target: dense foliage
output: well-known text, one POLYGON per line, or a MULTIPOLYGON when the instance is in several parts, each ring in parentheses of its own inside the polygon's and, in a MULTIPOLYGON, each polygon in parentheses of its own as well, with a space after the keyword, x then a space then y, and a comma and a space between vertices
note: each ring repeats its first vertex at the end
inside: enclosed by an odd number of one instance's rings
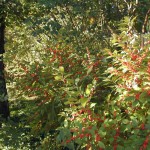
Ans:
POLYGON ((0 139, 1 147, 11 149, 61 149, 66 146, 71 150, 77 149, 110 150, 117 150, 150 149, 149 139, 150 137, 150 114, 149 110, 150 98, 150 36, 148 32, 149 28, 149 12, 148 1, 144 0, 140 1, 130 1, 122 0, 118 2, 117 0, 96 1, 75 1, 53 1, 43 0, 31 1, 23 0, 13 1, 5 1, 6 21, 6 51, 5 56, 6 70, 5 74, 10 99, 11 117, 10 121, 3 123, 0 134, 4 139, 0 139), (4 136, 6 132, 10 132, 10 139, 4 136), (15 125, 15 130, 12 129, 15 125))

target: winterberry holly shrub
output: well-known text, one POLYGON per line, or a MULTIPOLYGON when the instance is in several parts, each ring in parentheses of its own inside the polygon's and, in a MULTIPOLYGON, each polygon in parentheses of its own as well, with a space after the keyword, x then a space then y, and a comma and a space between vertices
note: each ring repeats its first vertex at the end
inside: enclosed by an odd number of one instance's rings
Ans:
MULTIPOLYGON (((92 91, 96 92, 97 89, 95 88, 98 84, 100 80, 93 80, 91 84, 87 85, 85 92, 79 100, 79 101, 87 102, 82 105, 76 105, 76 103, 72 103, 69 108, 65 108, 62 114, 65 118, 64 123, 59 129, 60 133, 57 140, 64 145, 67 145, 70 149, 74 149, 75 142, 82 147, 79 148, 94 149, 112 149, 117 150, 128 149, 126 150, 138 149, 142 150, 150 148, 149 140, 150 138, 150 134, 149 130, 150 122, 149 106, 150 102, 150 77, 149 79, 150 71, 150 48, 149 34, 140 35, 133 30, 130 30, 133 24, 133 19, 129 24, 124 27, 120 33, 112 36, 111 41, 112 49, 106 49, 106 54, 108 66, 109 66, 105 72, 104 80, 100 83, 112 88, 111 92, 102 104, 94 103, 91 101, 93 96, 92 91), (119 52, 117 47, 121 50, 119 52)), ((75 100, 74 99, 71 94, 70 102, 75 100)), ((129 22, 128 18, 125 18, 124 23, 127 19, 129 22)), ((98 74, 98 78, 99 76, 102 74, 98 74)), ((99 68, 99 65, 96 67, 99 68)))
MULTIPOLYGON (((149 76, 150 64, 149 59, 150 55, 149 42, 149 35, 142 35, 143 38, 130 28, 133 22, 129 22, 127 28, 121 28, 120 34, 113 34, 111 40, 110 47, 100 52, 92 52, 88 47, 82 51, 77 51, 71 46, 58 44, 43 48, 41 52, 39 49, 29 52, 25 53, 24 57, 15 56, 14 58, 17 66, 17 70, 12 70, 14 85, 18 93, 28 99, 31 97, 35 104, 32 112, 34 112, 29 119, 32 130, 35 134, 43 133, 47 134, 52 129, 58 130, 57 141, 59 146, 65 146, 71 149, 75 149, 75 147, 82 149, 93 149, 120 150, 125 149, 129 150, 136 149, 149 149, 150 145, 148 145, 149 139, 149 128, 150 120, 148 108, 149 108, 150 91, 149 86, 150 80, 149 76)), ((46 141, 48 147, 48 136, 43 140, 43 144, 46 141)))
MULTIPOLYGON (((74 50, 70 47, 61 48, 58 44, 55 48, 46 48, 41 52, 37 50, 35 56, 34 54, 26 55, 22 60, 17 57, 15 59, 17 67, 17 70, 14 70, 13 75, 13 80, 15 83, 16 90, 18 91, 19 95, 23 96, 28 99, 29 98, 34 99, 36 104, 34 109, 37 109, 33 117, 36 123, 36 131, 41 130, 43 127, 45 131, 49 131, 53 125, 53 121, 58 123, 57 126, 59 125, 58 120, 58 114, 64 110, 64 108, 68 109, 75 107, 78 111, 88 103, 94 93, 95 86, 97 81, 99 80, 97 75, 101 70, 97 67, 101 62, 103 57, 99 56, 95 59, 96 56, 90 54, 90 52, 87 47, 85 55, 80 54, 74 50)), ((30 122, 34 124, 34 121, 30 122)))
POLYGON ((120 47, 121 51, 114 50, 113 52, 108 50, 109 55, 108 59, 111 59, 112 66, 108 68, 106 72, 110 74, 105 81, 114 84, 114 88, 116 93, 116 97, 112 99, 109 103, 109 109, 108 114, 112 113, 114 117, 113 121, 115 121, 119 132, 117 135, 117 140, 114 140, 115 146, 114 144, 114 149, 140 149, 140 150, 149 149, 150 145, 148 144, 150 135, 149 131, 150 121, 149 107, 150 105, 150 85, 149 87, 150 81, 149 75, 150 45, 150 35, 148 34, 141 35, 132 30, 128 30, 130 26, 128 26, 127 30, 125 30, 118 35, 115 35, 112 39, 112 45, 120 47), (116 144, 116 148, 115 147, 116 144))
MULTIPOLYGON (((53 147, 51 144, 51 139, 48 133, 52 130, 57 130, 55 137, 59 147, 65 146, 71 149, 104 149, 108 150, 137 149, 149 149, 149 129, 150 119, 148 110, 149 106, 150 93, 149 84, 150 65, 149 58, 149 35, 140 35, 133 30, 133 26, 141 32, 141 27, 144 20, 144 29, 148 21, 148 13, 145 14, 149 7, 145 6, 145 2, 129 2, 123 0, 119 2, 107 1, 88 1, 84 2, 79 0, 70 2, 64 1, 50 2, 52 1, 39 1, 39 3, 21 1, 19 7, 14 3, 10 2, 11 7, 7 8, 8 13, 6 19, 6 37, 7 41, 6 46, 7 51, 5 59, 7 64, 6 71, 7 84, 10 95, 15 95, 14 99, 26 99, 34 102, 34 105, 30 106, 29 112, 31 113, 29 121, 33 133, 46 136, 42 142, 41 149, 49 149, 56 146, 55 141, 53 147), (127 14, 131 16, 137 15, 136 25, 134 26, 134 22, 127 18, 119 25, 121 19, 127 14), (18 18, 18 14, 10 13, 15 6, 17 10, 24 10, 19 20, 22 21, 16 22, 14 18, 18 18), (109 42, 111 34, 113 36, 109 42)), ((148 28, 143 30, 147 32, 148 28)))

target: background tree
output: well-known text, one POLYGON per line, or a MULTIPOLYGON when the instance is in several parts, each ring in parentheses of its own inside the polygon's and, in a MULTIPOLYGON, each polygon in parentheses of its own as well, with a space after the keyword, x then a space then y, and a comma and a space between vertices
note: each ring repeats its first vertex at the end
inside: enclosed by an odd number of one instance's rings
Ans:
POLYGON ((3 55, 5 52, 5 47, 4 49, 5 41, 5 15, 4 11, 5 7, 4 2, 0 1, 0 113, 1 117, 5 118, 6 119, 8 118, 10 114, 9 112, 8 97, 6 86, 6 84, 4 74, 4 70, 3 55))
MULTIPOLYGON (((9 1, 1 0, 0 3, 0 114, 1 114, 3 118, 7 118, 10 116, 8 100, 8 96, 7 91, 5 78, 4 74, 4 70, 3 55, 5 52, 5 45, 6 37, 5 35, 6 33, 5 28, 6 30, 6 26, 12 26, 23 21, 24 21, 24 16, 25 18, 27 14, 28 16, 28 3, 24 6, 23 4, 27 2, 25 1, 9 1), (16 18, 15 22, 14 19, 14 18, 16 18)), ((15 54, 15 51, 14 52, 15 54)))

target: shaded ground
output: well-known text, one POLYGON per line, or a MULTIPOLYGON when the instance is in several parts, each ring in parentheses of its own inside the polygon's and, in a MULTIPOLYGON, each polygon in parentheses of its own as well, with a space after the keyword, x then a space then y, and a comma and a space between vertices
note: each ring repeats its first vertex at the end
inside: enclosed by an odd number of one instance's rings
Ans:
MULTIPOLYGON (((28 122, 30 115, 31 117, 34 112, 33 108, 35 107, 34 101, 26 100, 17 100, 15 101, 10 101, 10 109, 11 115, 10 119, 6 122, 7 121, 3 121, 2 126, 0 129, 0 150, 70 150, 67 148, 62 148, 58 147, 58 146, 53 138, 56 133, 55 130, 50 131, 47 136, 43 134, 38 136, 33 135, 31 131, 31 128, 29 120, 28 122)), ((77 146, 76 150, 77 150, 81 149, 77 146)))
POLYGON ((27 101, 21 100, 23 101, 11 101, 10 104, 11 117, 10 118, 7 122, 3 122, 2 127, 0 130, 0 149, 6 150, 4 149, 13 150, 24 150, 36 149, 40 143, 40 138, 38 137, 34 137, 30 132, 30 127, 28 123, 27 118, 30 116, 31 110, 29 111, 34 103, 31 101, 27 101))

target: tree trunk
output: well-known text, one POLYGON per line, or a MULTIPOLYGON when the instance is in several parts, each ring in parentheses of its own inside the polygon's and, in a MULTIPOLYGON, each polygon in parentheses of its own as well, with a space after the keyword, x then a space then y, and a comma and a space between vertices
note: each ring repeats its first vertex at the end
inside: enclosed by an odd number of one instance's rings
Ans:
POLYGON ((9 108, 8 100, 8 96, 7 92, 5 79, 4 74, 4 70, 3 55, 4 51, 5 53, 4 46, 4 36, 5 24, 5 20, 1 12, 0 14, 0 18, 1 16, 0 21, 0 121, 3 118, 7 119, 10 115, 9 108))

